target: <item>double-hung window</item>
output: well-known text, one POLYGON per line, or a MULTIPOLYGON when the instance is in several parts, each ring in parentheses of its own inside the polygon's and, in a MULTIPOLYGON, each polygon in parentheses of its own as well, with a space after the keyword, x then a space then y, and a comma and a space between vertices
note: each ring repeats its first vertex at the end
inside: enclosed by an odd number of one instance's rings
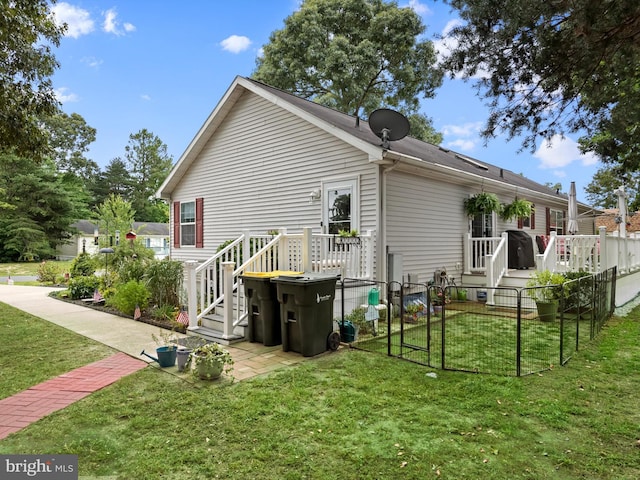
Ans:
POLYGON ((196 222, 195 201, 190 202, 184 202, 180 204, 180 242, 181 246, 195 246, 196 234, 196 222))

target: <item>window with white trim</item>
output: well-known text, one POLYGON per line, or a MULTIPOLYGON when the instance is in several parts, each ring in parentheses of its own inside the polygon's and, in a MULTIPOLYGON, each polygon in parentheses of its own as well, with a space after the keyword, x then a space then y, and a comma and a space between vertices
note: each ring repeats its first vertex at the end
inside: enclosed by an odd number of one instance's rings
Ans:
POLYGON ((180 244, 183 246, 195 246, 196 242, 196 210, 195 201, 190 202, 184 202, 180 204, 180 244))
POLYGON ((558 210, 550 209, 550 213, 549 230, 554 231, 559 235, 564 235, 564 213, 562 210, 558 210))
POLYGON ((323 183, 323 218, 324 232, 337 235, 341 230, 350 231, 359 229, 359 216, 358 207, 359 203, 358 192, 358 184, 357 179, 350 178, 342 180, 323 183))

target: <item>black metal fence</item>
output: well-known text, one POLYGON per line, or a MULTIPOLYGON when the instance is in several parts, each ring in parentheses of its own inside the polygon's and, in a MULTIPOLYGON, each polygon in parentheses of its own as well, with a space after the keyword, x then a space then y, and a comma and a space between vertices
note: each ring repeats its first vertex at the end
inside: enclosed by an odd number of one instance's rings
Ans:
POLYGON ((489 290, 485 287, 448 285, 444 288, 425 284, 384 283, 349 279, 340 282, 341 310, 338 314, 342 339, 356 348, 398 357, 435 368, 517 376, 543 371, 566 363, 581 346, 595 337, 614 311, 616 268, 599 274, 580 276, 559 286, 528 288, 497 288, 489 290), (545 306, 533 300, 554 296, 549 313, 544 310, 545 306))

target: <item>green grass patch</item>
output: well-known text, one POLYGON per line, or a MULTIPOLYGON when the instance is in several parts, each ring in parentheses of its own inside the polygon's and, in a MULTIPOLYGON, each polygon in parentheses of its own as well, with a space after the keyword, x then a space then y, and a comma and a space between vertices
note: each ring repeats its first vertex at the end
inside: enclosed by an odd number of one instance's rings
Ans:
MULTIPOLYGON (((443 368, 481 373, 517 375, 517 321, 514 315, 502 316, 499 311, 484 313, 451 310, 447 311, 444 326, 440 317, 432 316, 429 325, 426 316, 420 317, 415 324, 405 323, 401 330, 399 318, 393 319, 391 327, 391 354, 436 368, 443 368)), ((560 321, 543 322, 534 316, 521 319, 520 371, 522 375, 543 371, 560 363, 560 321)), ((576 349, 576 338, 580 348, 590 341, 590 325, 588 320, 576 320, 576 316, 566 315, 562 325, 563 333, 563 361, 567 361, 576 349)), ((365 335, 354 345, 359 349, 387 354, 387 325, 382 325, 379 336, 365 335)))
POLYGON ((104 358, 115 353, 112 349, 59 326, 50 323, 0 302, 0 330, 2 334, 0 345, 0 398, 4 398, 73 369, 104 358))
MULTIPOLYGON (((34 276, 38 274, 38 268, 41 262, 18 262, 16 263, 0 263, 0 276, 34 276)), ((51 262, 58 268, 60 274, 64 274, 65 272, 69 272, 72 261, 65 261, 47 260, 48 263, 51 262)))
MULTIPOLYGON (((154 368, 148 368, 121 380, 1 441, 0 453, 66 453, 79 455, 80 475, 146 479, 272 478, 287 479, 389 478, 398 479, 537 479, 640 478, 638 431, 637 385, 640 378, 640 310, 636 310, 628 319, 613 319, 594 342, 579 352, 569 364, 541 374, 518 378, 436 370, 437 379, 429 375, 431 368, 368 352, 344 349, 268 375, 241 382, 200 383, 200 389, 154 368)), ((37 337, 26 348, 39 349, 37 337)), ((38 368, 29 362, 21 367, 27 370, 38 368)))

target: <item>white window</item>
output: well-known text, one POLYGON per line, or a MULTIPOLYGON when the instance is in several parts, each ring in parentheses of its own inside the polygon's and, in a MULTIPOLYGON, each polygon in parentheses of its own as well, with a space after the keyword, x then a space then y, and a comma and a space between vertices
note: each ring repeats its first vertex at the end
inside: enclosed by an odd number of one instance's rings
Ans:
POLYGON ((550 215, 549 230, 554 231, 559 235, 564 235, 564 211, 558 210, 550 209, 550 215))
POLYGON ((341 230, 350 231, 359 229, 359 214, 358 210, 359 200, 357 179, 352 178, 336 181, 332 181, 323 183, 323 224, 325 232, 331 234, 338 234, 341 230))
POLYGON ((196 234, 196 221, 195 202, 184 202, 180 204, 180 244, 183 246, 195 246, 196 234))

